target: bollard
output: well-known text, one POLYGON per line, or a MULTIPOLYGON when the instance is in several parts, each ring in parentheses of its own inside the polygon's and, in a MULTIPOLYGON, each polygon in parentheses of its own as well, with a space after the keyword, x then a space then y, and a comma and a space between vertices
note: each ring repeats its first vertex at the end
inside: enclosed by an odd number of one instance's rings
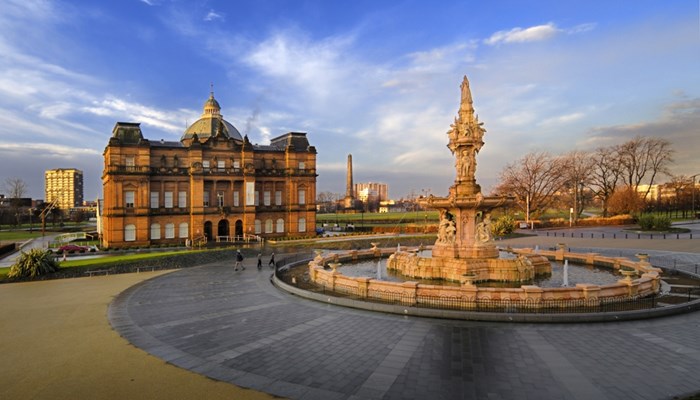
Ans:
POLYGON ((679 239, 679 234, 676 234, 677 238, 676 236, 676 239, 679 239))
POLYGON ((591 239, 595 238, 594 237, 594 235, 592 232, 591 234, 591 239))
POLYGON ((641 238, 641 234, 640 234, 637 235, 639 240, 641 238))
POLYGON ((663 234, 663 239, 666 239, 666 234, 663 234))

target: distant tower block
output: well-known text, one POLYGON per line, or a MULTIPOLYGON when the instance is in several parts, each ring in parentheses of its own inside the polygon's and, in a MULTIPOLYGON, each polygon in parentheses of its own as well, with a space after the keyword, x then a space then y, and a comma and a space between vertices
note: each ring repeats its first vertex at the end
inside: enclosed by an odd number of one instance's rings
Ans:
POLYGON ((344 209, 351 209, 355 206, 353 178, 352 165, 352 156, 353 155, 349 154, 347 160, 347 165, 346 188, 346 195, 344 199, 344 209))

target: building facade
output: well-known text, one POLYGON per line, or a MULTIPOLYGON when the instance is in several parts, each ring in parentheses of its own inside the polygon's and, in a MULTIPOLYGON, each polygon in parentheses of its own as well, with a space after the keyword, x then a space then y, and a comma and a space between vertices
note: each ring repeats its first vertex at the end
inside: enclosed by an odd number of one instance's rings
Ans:
POLYGON ((358 183, 354 184, 354 189, 355 197, 365 202, 377 202, 377 203, 388 200, 388 185, 383 183, 368 182, 366 183, 358 183))
POLYGON ((316 150, 309 143, 305 133, 291 132, 272 139, 269 145, 254 145, 220 114, 220 107, 212 93, 205 103, 201 118, 188 127, 178 142, 148 140, 144 138, 139 123, 118 122, 104 151, 103 192, 104 199, 101 209, 102 245, 106 247, 123 247, 190 242, 244 240, 254 235, 267 238, 289 236, 311 236, 315 234, 316 150))
POLYGON ((83 171, 76 169, 53 169, 45 171, 45 202, 50 203, 57 199, 57 207, 67 212, 74 207, 82 206, 83 200, 83 171))

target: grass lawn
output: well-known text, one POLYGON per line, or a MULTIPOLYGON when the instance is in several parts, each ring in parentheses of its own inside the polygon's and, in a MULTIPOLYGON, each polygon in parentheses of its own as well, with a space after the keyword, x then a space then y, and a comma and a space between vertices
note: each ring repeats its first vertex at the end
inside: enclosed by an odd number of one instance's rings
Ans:
POLYGON ((422 211, 387 213, 369 213, 339 214, 332 213, 324 214, 316 214, 317 223, 334 223, 337 221, 340 223, 353 223, 358 224, 363 221, 367 222, 410 223, 425 223, 427 215, 427 223, 434 223, 438 221, 438 211, 422 211))
POLYGON ((16 231, 0 231, 0 242, 6 242, 19 241, 39 237, 41 237, 41 231, 36 231, 32 232, 20 230, 16 231))
MULTIPOLYGON (((85 267, 91 267, 100 268, 107 267, 111 265, 118 264, 125 262, 149 259, 153 259, 181 254, 185 251, 168 251, 166 252, 127 254, 108 254, 104 257, 84 259, 77 258, 72 260, 62 261, 58 261, 61 269, 85 267)), ((0 268, 0 280, 6 279, 10 269, 10 267, 0 268)), ((210 250, 191 250, 186 252, 189 254, 200 252, 212 251, 210 250)))

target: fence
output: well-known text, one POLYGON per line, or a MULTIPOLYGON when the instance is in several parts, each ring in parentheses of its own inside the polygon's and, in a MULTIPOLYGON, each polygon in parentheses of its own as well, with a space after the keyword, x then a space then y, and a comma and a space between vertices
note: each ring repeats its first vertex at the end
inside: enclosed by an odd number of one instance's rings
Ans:
MULTIPOLYGON (((538 235, 550 237, 574 238, 607 239, 693 239, 693 232, 683 233, 648 233, 626 232, 614 232, 610 233, 600 232, 548 232, 537 232, 538 235)), ((699 237, 696 234, 696 239, 699 237)))
MULTIPOLYGON (((541 300, 525 299, 521 300, 501 299, 478 299, 468 298, 418 295, 414 297, 395 292, 369 291, 366 298, 355 295, 355 288, 341 286, 336 287, 336 291, 331 291, 324 287, 320 287, 315 291, 328 295, 335 295, 370 302, 400 305, 410 305, 416 307, 478 312, 545 314, 582 313, 605 312, 615 312, 650 309, 659 306, 659 296, 581 299, 545 299, 541 300)), ((700 294, 700 290, 696 289, 697 293, 692 296, 688 295, 689 301, 700 294)))

